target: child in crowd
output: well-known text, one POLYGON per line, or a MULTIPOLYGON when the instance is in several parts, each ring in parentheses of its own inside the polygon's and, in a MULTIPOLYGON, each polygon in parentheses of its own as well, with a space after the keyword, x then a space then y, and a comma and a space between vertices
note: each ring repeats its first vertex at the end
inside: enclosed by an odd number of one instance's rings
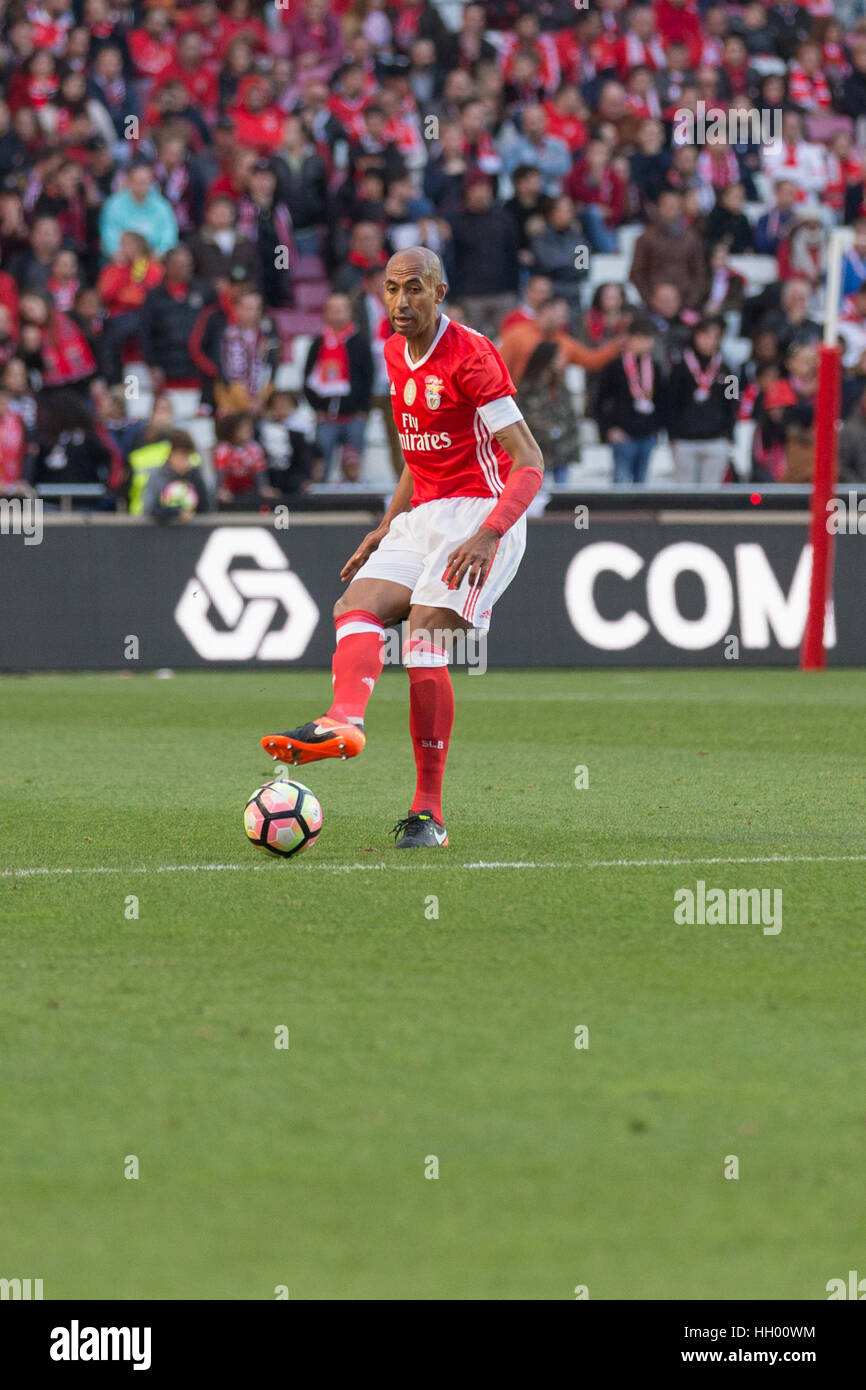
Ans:
POLYGON ((264 413, 259 423, 258 433, 269 468, 269 478, 272 485, 283 494, 305 492, 309 488, 313 462, 312 448, 298 415, 298 401, 292 392, 273 390, 268 397, 264 413))
POLYGON ((200 458, 190 437, 185 431, 171 431, 167 442, 169 450, 165 463, 150 473, 144 495, 144 513, 160 523, 187 522, 195 515, 205 513, 212 509, 210 491, 202 470, 200 458))
POLYGON ((213 460, 218 479, 217 498, 220 509, 257 509, 265 502, 280 499, 281 493, 267 481, 267 463, 264 450, 254 437, 254 418, 251 412, 244 411, 222 417, 217 424, 218 441, 213 460))

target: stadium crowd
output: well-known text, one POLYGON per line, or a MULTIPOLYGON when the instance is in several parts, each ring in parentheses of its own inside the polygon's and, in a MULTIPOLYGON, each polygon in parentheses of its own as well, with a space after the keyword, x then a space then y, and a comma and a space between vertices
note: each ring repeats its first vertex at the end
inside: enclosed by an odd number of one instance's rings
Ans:
POLYGON ((715 485, 731 478, 734 434, 744 420, 753 425, 743 476, 765 483, 808 479, 829 230, 842 222, 855 230, 845 262, 840 331, 844 346, 842 477, 866 480, 866 29, 861 0, 729 4, 684 0, 496 0, 465 4, 421 0, 133 0, 2 0, 0 27, 0 487, 7 495, 49 483, 105 487, 100 505, 179 520, 204 509, 264 509, 321 481, 364 482, 371 415, 380 412, 392 472, 403 467, 384 374, 383 268, 390 253, 420 242, 440 253, 449 285, 446 312, 495 339, 515 380, 522 409, 558 481, 565 481, 588 439, 611 450, 614 482, 644 483, 658 440, 669 439, 675 480, 715 485), (682 135, 682 111, 723 116, 729 139, 703 143, 682 135), (772 118, 775 138, 765 140, 743 119, 751 110, 772 118))

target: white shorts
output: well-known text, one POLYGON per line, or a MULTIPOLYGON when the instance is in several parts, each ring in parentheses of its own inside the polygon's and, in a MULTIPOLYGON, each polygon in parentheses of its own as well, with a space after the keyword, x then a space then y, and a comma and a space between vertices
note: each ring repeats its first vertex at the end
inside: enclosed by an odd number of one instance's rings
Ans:
POLYGON ((470 586, 467 575, 458 588, 450 588, 443 582, 449 555, 460 544, 473 536, 496 505, 497 498, 462 497, 429 501, 397 516, 392 523, 388 535, 356 574, 355 579, 382 579, 410 589, 413 604, 445 608, 460 614, 475 629, 488 630, 493 606, 511 582, 521 561, 526 546, 526 517, 522 517, 501 537, 483 587, 470 586))

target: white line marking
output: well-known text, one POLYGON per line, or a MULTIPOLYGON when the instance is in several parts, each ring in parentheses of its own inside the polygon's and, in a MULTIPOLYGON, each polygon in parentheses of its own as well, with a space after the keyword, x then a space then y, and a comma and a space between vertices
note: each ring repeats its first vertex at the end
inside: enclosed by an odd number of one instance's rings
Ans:
MULTIPOLYGON (((565 862, 541 861, 482 861, 454 864, 442 860, 405 863, 374 861, 368 863, 336 864, 319 861, 300 860, 293 863, 293 870, 344 873, 379 871, 428 871, 432 869, 489 870, 588 870, 618 868, 668 867, 714 865, 850 863, 866 863, 866 854, 853 855, 784 855, 737 857, 711 857, 629 860, 625 859, 565 862)), ((0 870, 0 878, 22 878, 79 875, 118 874, 151 874, 264 871, 268 865, 264 862, 239 864, 226 863, 115 867, 108 866, 58 867, 38 867, 0 870)))

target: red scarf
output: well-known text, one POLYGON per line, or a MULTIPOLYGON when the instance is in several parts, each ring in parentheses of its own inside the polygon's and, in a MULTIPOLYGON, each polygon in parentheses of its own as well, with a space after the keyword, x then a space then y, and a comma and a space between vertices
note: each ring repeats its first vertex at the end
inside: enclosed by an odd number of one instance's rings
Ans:
POLYGON ((54 311, 43 334, 41 349, 44 385, 49 387, 70 384, 92 375, 96 369, 96 363, 87 341, 75 323, 63 313, 54 311))
POLYGON ((721 364, 721 354, 715 354, 704 369, 701 368, 699 360, 693 350, 689 348, 684 351, 683 359, 697 386, 694 395, 694 400, 703 402, 709 399, 711 388, 721 364))
POLYGON ((649 354, 644 355, 639 362, 634 353, 625 352, 622 360, 631 396, 638 413, 649 414, 654 410, 652 395, 654 379, 653 361, 649 354))
POLYGON ((0 419, 0 482, 6 487, 16 482, 21 478, 24 448, 24 427, 18 415, 7 409, 0 419))
POLYGON ((321 396, 348 395, 351 387, 348 353, 345 344, 355 331, 355 324, 350 324, 338 332, 329 328, 325 329, 316 363, 310 378, 311 388, 321 396))

